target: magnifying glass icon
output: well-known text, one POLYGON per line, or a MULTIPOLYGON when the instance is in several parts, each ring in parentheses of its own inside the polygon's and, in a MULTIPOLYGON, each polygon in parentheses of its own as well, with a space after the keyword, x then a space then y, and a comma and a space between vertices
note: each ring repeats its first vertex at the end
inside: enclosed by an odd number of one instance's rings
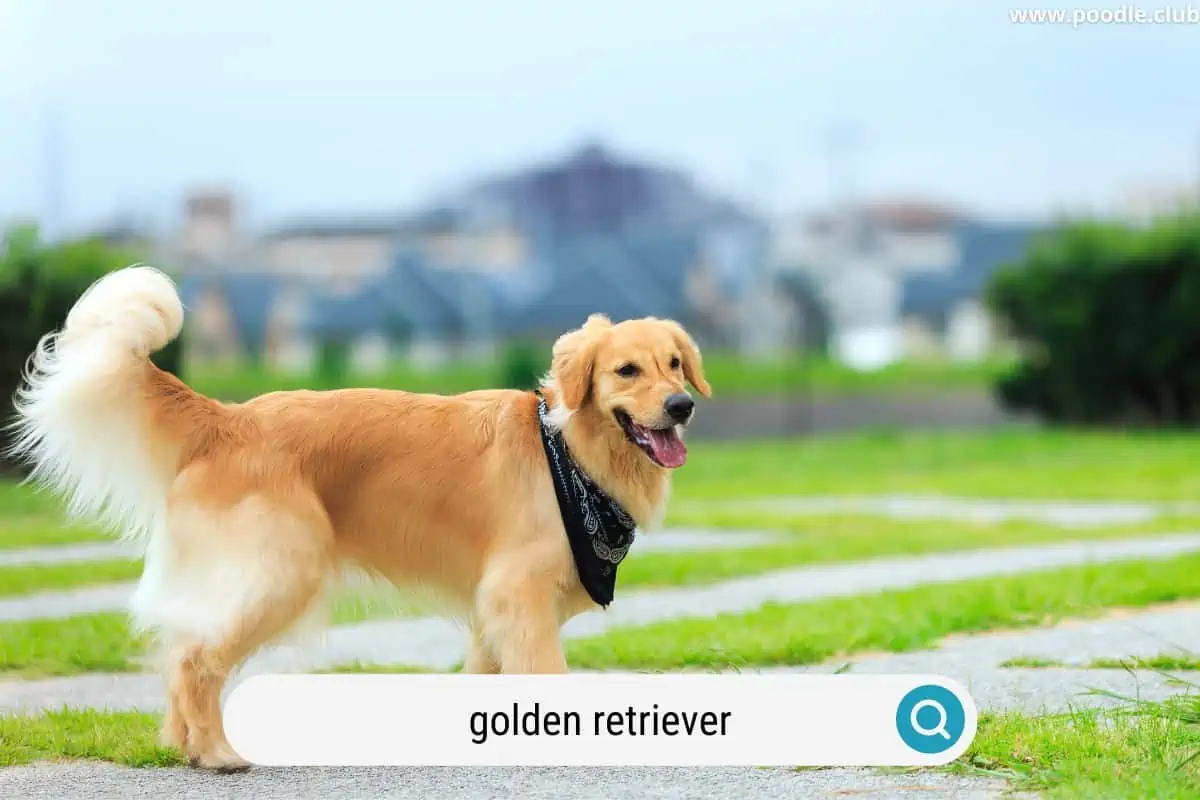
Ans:
POLYGON ((936 700, 924 699, 915 704, 910 713, 910 723, 913 731, 922 736, 940 736, 947 740, 952 738, 946 727, 948 720, 948 713, 944 706, 936 700), (922 726, 919 721, 919 712, 925 708, 933 708, 938 715, 938 721, 933 728, 922 726))

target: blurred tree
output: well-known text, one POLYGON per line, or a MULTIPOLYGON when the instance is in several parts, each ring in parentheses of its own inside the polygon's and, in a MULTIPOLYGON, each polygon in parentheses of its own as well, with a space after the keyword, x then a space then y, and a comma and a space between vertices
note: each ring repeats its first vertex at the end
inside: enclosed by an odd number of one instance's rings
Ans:
POLYGON ((502 359, 502 385, 507 388, 525 390, 531 390, 537 387, 548 366, 542 350, 529 343, 517 342, 509 345, 505 348, 502 359))
POLYGON ((350 362, 350 344, 346 339, 332 336, 325 339, 320 343, 317 356, 317 374, 319 385, 323 388, 339 388, 346 385, 348 377, 350 362))
MULTIPOLYGON (((6 230, 0 240, 0 396, 5 400, 0 419, 5 424, 0 436, 0 470, 11 469, 14 465, 5 461, 3 455, 7 450, 7 425, 12 413, 12 397, 19 385, 28 359, 41 337, 61 327, 72 305, 91 284, 105 273, 138 262, 134 255, 92 239, 80 239, 51 244, 42 241, 35 225, 19 225, 6 230)), ((162 367, 178 374, 180 370, 181 343, 177 340, 155 356, 154 360, 162 367)))
POLYGON ((1032 412, 1049 421, 1081 424, 1192 425, 1200 420, 1200 215, 1184 215, 1162 219, 1148 229, 1105 223, 1071 223, 1034 245, 1023 262, 997 271, 988 290, 988 304, 1023 353, 1015 367, 995 387, 1002 402, 1013 410, 1032 412))

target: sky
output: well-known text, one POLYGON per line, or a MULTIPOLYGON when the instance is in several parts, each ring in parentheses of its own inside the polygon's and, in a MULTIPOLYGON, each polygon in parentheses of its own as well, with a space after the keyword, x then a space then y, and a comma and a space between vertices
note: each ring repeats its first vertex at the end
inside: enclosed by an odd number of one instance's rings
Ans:
POLYGON ((85 230, 131 214, 158 226, 173 224, 188 188, 217 185, 236 189, 249 224, 264 227, 298 217, 377 215, 409 211, 475 179, 561 157, 587 141, 600 140, 625 156, 690 170, 702 186, 780 215, 813 211, 840 197, 929 199, 995 218, 1033 218, 1062 209, 1105 211, 1133 181, 1200 182, 1200 25, 1018 25, 1008 15, 1022 5, 992 0, 745 0, 730 2, 600 0, 340 0, 206 0, 0 0, 0 220, 37 215, 65 230, 85 230), (854 145, 835 151, 828 146, 835 131, 854 145))

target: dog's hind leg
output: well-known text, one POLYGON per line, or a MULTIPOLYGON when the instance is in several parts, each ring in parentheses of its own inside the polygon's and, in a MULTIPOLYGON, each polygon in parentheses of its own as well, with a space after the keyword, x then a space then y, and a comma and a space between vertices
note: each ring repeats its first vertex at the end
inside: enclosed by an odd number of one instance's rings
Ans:
POLYGON ((255 650, 289 628, 309 610, 325 585, 330 559, 332 535, 323 512, 312 514, 313 508, 298 509, 295 502, 274 503, 258 496, 241 501, 234 508, 215 512, 191 506, 171 515, 170 547, 149 555, 139 601, 166 646, 168 705, 163 734, 166 741, 182 749, 194 765, 230 772, 248 766, 227 743, 221 717, 221 694, 228 678, 255 650), (194 549, 200 533, 197 526, 205 527, 206 547, 194 549))
POLYGON ((201 643, 180 647, 175 663, 171 694, 186 725, 187 734, 185 751, 193 765, 224 771, 235 771, 249 766, 229 745, 225 736, 221 711, 221 697, 223 689, 232 672, 261 645, 285 629, 305 612, 321 587, 320 582, 297 582, 287 591, 281 591, 250 612, 226 638, 218 644, 201 643))

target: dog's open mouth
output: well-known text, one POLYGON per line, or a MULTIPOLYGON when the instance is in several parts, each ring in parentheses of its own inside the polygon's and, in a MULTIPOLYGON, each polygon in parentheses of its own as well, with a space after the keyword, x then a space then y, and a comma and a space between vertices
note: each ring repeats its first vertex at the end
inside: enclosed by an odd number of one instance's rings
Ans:
POLYGON ((650 428, 636 423, 628 413, 617 409, 615 417, 628 439, 646 453, 651 460, 663 467, 673 469, 683 465, 687 457, 687 450, 676 425, 660 429, 650 428))

